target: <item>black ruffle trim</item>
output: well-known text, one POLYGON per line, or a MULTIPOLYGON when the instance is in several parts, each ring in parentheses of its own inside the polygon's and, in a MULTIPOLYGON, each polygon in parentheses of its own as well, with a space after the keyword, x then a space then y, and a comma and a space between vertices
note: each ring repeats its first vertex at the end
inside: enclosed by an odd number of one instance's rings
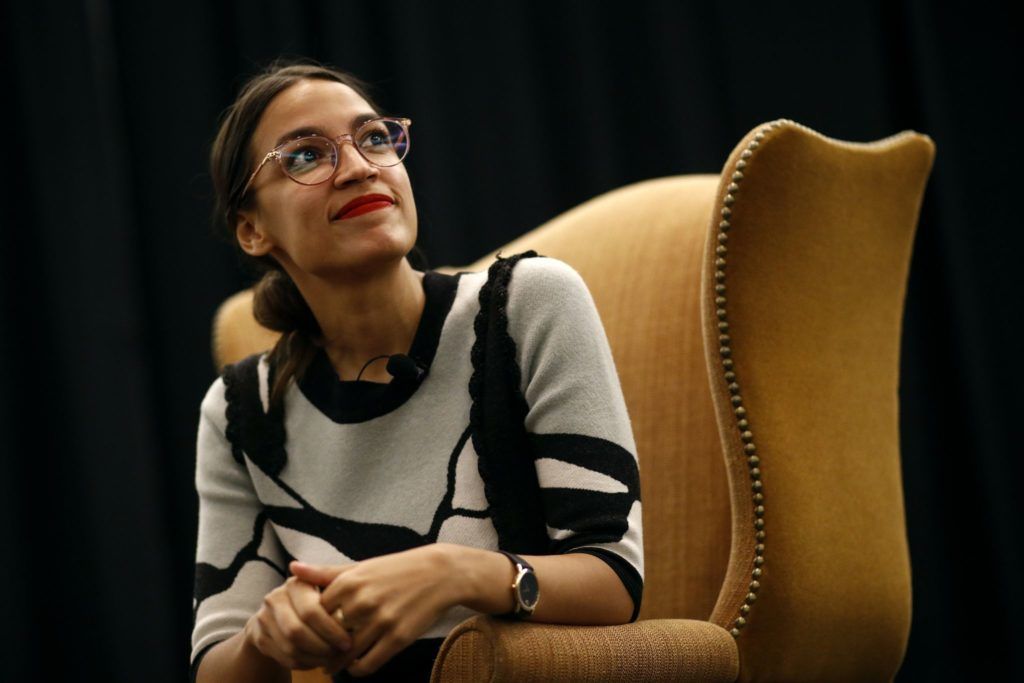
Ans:
POLYGON ((529 408, 520 390, 520 370, 516 357, 516 345, 508 331, 507 305, 509 284, 514 266, 520 259, 539 256, 535 250, 503 258, 498 254, 479 293, 480 309, 474 321, 475 340, 471 352, 473 371, 469 384, 471 400, 470 420, 474 448, 479 456, 478 467, 501 548, 522 553, 547 553, 548 541, 540 498, 540 491, 523 423, 529 408))
POLYGON ((239 394, 235 365, 231 364, 224 368, 221 376, 225 386, 226 414, 226 423, 225 434, 230 444, 233 457, 239 465, 244 465, 244 457, 241 445, 240 432, 240 419, 239 394))

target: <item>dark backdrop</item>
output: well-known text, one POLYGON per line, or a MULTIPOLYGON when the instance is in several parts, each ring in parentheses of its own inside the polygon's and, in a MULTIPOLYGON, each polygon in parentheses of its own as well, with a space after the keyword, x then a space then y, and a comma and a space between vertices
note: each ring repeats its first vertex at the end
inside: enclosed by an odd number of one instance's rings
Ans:
POLYGON ((467 263, 589 197, 633 181, 689 172, 717 172, 739 137, 760 122, 789 117, 834 137, 866 142, 910 127, 933 136, 938 151, 917 234, 907 301, 901 385, 903 467, 914 585, 914 624, 900 680, 1021 678, 1024 667, 1009 656, 1023 604, 1016 485, 1020 479, 1020 323, 1019 114, 1009 103, 1020 82, 1019 34, 1005 5, 953 7, 911 0, 805 4, 737 2, 526 2, 522 3, 312 2, 37 0, 3 4, 0 22, 6 135, 0 172, 3 235, 0 250, 0 452, 0 522, 5 551, 2 567, 4 670, 15 681, 39 671, 92 673, 110 680, 181 681, 188 665, 195 524, 194 441, 200 400, 214 375, 210 354, 210 318, 221 299, 248 283, 231 250, 210 237, 206 157, 219 115, 249 73, 279 54, 304 55, 338 64, 372 82, 386 108, 415 119, 409 164, 420 212, 420 243, 432 266, 467 263))

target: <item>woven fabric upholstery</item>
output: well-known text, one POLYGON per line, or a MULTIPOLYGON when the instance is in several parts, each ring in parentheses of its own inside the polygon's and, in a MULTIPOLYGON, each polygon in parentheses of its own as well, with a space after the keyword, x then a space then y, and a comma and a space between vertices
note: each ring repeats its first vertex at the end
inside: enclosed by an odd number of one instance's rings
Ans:
POLYGON ((571 681, 579 683, 630 683, 642 681, 667 681, 712 683, 735 681, 739 664, 735 641, 724 629, 703 620, 646 620, 619 626, 583 627, 515 622, 476 617, 460 624, 446 639, 434 668, 432 681, 488 681, 494 683, 547 683, 553 681, 571 681))

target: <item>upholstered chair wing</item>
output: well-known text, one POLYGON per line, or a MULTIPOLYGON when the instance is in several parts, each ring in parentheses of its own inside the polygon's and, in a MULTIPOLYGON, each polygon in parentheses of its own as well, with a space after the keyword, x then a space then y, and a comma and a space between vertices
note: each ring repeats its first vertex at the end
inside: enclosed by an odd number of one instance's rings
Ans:
MULTIPOLYGON (((930 138, 910 131, 868 144, 833 140, 789 120, 755 127, 734 149, 720 175, 677 176, 641 182, 598 196, 501 247, 503 255, 533 249, 571 264, 586 280, 606 329, 632 422, 640 461, 645 537, 645 589, 639 621, 631 624, 601 627, 516 623, 480 616, 465 621, 448 636, 435 663, 433 681, 798 681, 891 680, 902 662, 910 626, 910 578, 900 475, 897 395, 901 322, 910 255, 922 195, 935 150, 930 138)), ((277 337, 252 321, 250 291, 226 301, 214 322, 214 354, 218 367, 270 346, 277 337)), ((444 272, 485 269, 494 259, 493 253, 468 266, 437 268, 444 272)), ((326 680, 318 672, 295 672, 293 680, 326 680)))

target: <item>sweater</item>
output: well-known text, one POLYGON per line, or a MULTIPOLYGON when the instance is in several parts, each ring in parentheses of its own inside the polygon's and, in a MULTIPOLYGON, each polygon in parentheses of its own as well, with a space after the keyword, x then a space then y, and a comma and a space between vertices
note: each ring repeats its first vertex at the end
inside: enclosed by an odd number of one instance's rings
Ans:
MULTIPOLYGON (((240 631, 267 593, 285 581, 290 559, 319 564, 343 564, 436 542, 535 554, 587 552, 610 564, 634 601, 634 621, 640 608, 643 583, 642 523, 636 448, 620 383, 597 308, 581 276, 564 261, 543 256, 513 261, 514 274, 498 302, 514 395, 522 411, 503 411, 517 416, 524 451, 507 462, 492 458, 480 416, 487 407, 481 392, 480 350, 494 278, 488 272, 424 273, 425 306, 408 355, 427 370, 419 379, 387 382, 340 381, 321 348, 301 379, 287 386, 279 419, 278 452, 264 447, 275 436, 250 431, 250 442, 240 437, 244 400, 269 414, 269 354, 257 354, 237 364, 252 369, 253 387, 233 384, 230 371, 213 381, 201 404, 197 443, 196 481, 199 503, 191 667, 193 679, 201 657, 210 647, 240 631), (526 475, 537 495, 510 490, 509 474, 526 475), (540 525, 525 530, 521 521, 535 519, 540 525)), ((429 676, 429 664, 448 631, 476 612, 454 605, 412 646, 384 666, 393 672, 416 665, 429 676)))

